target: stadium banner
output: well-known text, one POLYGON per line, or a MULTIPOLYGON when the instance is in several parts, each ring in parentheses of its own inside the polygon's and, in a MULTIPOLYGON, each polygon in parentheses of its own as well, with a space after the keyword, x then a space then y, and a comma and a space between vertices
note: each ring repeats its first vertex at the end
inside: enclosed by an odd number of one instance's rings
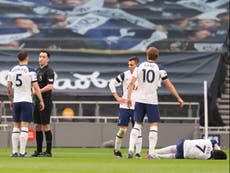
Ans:
MULTIPOLYGON (((208 134, 208 139, 212 140, 216 140, 219 146, 222 146, 221 141, 221 135, 219 134, 208 134)), ((202 139, 205 139, 205 135, 203 133, 201 136, 202 139)))
POLYGON ((164 50, 178 51, 193 50, 201 52, 211 52, 222 51, 223 44, 228 34, 229 22, 229 0, 216 0, 204 1, 193 0, 189 1, 183 0, 168 1, 152 0, 135 0, 130 3, 123 3, 119 1, 91 0, 69 3, 65 1, 29 0, 2 0, 0 3, 1 12, 0 23, 0 47, 7 48, 17 48, 36 49, 40 47, 46 48, 65 49, 73 49, 120 50, 127 50, 144 51, 149 46, 156 45, 159 49, 164 50))
MULTIPOLYGON (((146 60, 145 52, 121 52, 113 51, 95 52, 87 50, 87 51, 66 52, 56 51, 51 51, 50 65, 54 69, 55 73, 54 94, 71 95, 83 95, 98 96, 103 95, 110 96, 111 94, 108 86, 108 82, 117 75, 122 72, 128 70, 127 62, 129 57, 138 56, 141 62, 146 60)), ((220 53, 188 52, 161 52, 159 57, 158 62, 165 67, 169 78, 175 85, 180 94, 189 95, 203 95, 203 81, 207 80, 209 87, 214 78, 220 59, 220 53)), ((7 74, 10 68, 17 64, 17 51, 0 51, 0 95, 6 95, 7 74)), ((29 51, 30 63, 29 65, 34 68, 38 68, 38 59, 39 51, 29 51)), ((162 85, 159 89, 159 94, 169 95, 170 94, 166 88, 162 85)))

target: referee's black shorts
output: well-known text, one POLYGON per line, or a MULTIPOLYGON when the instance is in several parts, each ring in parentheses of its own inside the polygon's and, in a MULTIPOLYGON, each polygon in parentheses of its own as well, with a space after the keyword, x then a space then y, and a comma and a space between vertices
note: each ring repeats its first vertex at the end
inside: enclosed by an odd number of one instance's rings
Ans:
POLYGON ((40 111, 40 108, 39 101, 36 100, 35 102, 34 109, 33 118, 33 122, 36 124, 41 124, 43 125, 50 124, 50 120, 52 108, 52 100, 50 99, 45 99, 47 98, 43 99, 44 101, 44 103, 45 107, 43 111, 40 111))

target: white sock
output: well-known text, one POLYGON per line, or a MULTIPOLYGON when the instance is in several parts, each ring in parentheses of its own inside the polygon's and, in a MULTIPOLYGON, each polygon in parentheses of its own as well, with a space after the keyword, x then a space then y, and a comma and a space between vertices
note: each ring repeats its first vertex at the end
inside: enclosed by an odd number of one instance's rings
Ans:
POLYGON ((115 148, 113 148, 117 151, 120 150, 124 135, 126 134, 127 129, 125 128, 119 128, 119 130, 116 135, 115 142, 115 148))
POLYGON ((142 132, 141 128, 136 142, 136 153, 139 153, 140 155, 142 148, 142 134, 141 130, 142 132))
POLYGON ((156 126, 152 126, 150 127, 149 138, 149 154, 153 154, 155 151, 154 152, 157 143, 158 137, 158 127, 156 126))
POLYGON ((17 153, 18 151, 19 138, 20 134, 20 129, 15 127, 14 126, 12 133, 12 153, 17 153))
POLYGON ((28 132, 28 128, 27 127, 23 127, 21 128, 20 139, 20 152, 21 154, 25 154, 26 144, 27 146, 28 132))
POLYGON ((134 152, 134 147, 137 141, 137 139, 141 129, 141 125, 140 125, 136 123, 135 123, 134 127, 132 129, 130 134, 129 147, 129 151, 134 152))
POLYGON ((156 153, 161 154, 175 153, 176 153, 176 145, 173 145, 159 149, 155 150, 156 153))
POLYGON ((161 158, 175 158, 175 153, 170 153, 166 154, 159 154, 157 155, 161 158))

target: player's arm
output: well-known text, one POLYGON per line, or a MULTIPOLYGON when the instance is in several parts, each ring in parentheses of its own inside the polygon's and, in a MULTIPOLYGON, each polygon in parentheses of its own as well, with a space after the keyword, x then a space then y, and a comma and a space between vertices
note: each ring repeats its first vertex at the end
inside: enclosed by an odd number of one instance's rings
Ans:
POLYGON ((48 84, 44 87, 40 89, 41 93, 43 93, 47 92, 51 90, 53 90, 53 84, 50 83, 48 84))
POLYGON ((131 96, 133 89, 135 85, 136 78, 133 76, 132 77, 128 87, 128 93, 127 100, 128 98, 127 102, 127 106, 130 107, 132 106, 131 96))
POLYGON ((171 94, 175 96, 180 105, 180 107, 183 107, 184 106, 184 102, 180 96, 179 95, 176 89, 169 79, 168 78, 164 80, 163 81, 165 85, 171 93, 171 94))
POLYGON ((12 87, 12 83, 13 82, 9 81, 7 83, 7 93, 10 103, 10 109, 14 108, 13 107, 13 96, 12 87))
POLYGON ((121 84, 121 80, 117 78, 112 79, 109 83, 109 86, 110 90, 117 102, 121 103, 125 103, 126 101, 127 100, 119 96, 118 92, 117 94, 116 86, 119 86, 121 84))
POLYGON ((126 103, 126 99, 119 96, 117 92, 113 93, 112 93, 114 97, 117 101, 117 102, 122 103, 126 103))
POLYGON ((214 150, 221 150, 221 147, 220 147, 215 139, 211 139, 210 142, 212 143, 213 149, 214 150))
POLYGON ((217 144, 215 144, 214 147, 215 150, 221 150, 221 147, 217 144))
POLYGON ((33 87, 34 91, 40 102, 40 109, 41 111, 44 110, 44 106, 45 108, 44 103, 41 93, 39 86, 37 82, 33 82, 33 87))
POLYGON ((54 78, 54 71, 51 69, 50 68, 47 72, 47 79, 46 79, 48 82, 48 84, 42 88, 40 88, 41 93, 43 93, 53 90, 54 86, 53 88, 54 78))

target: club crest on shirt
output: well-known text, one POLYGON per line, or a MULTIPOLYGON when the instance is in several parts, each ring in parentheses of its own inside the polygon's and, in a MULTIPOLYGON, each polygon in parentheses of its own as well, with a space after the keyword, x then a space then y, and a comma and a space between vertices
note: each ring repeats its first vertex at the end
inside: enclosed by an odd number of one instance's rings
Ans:
POLYGON ((42 81, 42 75, 39 75, 38 78, 39 81, 42 81))

